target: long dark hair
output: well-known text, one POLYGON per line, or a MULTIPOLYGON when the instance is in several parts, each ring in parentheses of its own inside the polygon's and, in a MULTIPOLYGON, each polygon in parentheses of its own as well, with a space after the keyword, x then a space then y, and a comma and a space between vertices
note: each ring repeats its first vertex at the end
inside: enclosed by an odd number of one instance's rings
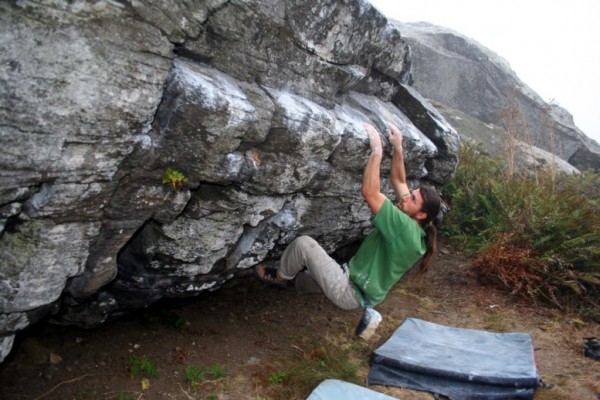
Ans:
POLYGON ((437 227, 441 220, 441 199, 439 194, 434 188, 426 187, 421 187, 420 192, 423 199, 423 204, 422 211, 426 213, 427 217, 423 220, 419 221, 426 234, 427 249, 422 259, 420 266, 420 271, 422 272, 426 271, 430 264, 434 255, 437 251, 437 227))

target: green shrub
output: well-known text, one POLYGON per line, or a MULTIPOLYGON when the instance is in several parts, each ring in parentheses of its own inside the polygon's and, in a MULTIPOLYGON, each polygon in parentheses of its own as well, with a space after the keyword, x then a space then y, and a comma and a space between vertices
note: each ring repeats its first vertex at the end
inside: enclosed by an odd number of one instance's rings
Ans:
POLYGON ((460 161, 455 178, 445 189, 446 200, 450 207, 450 211, 447 215, 442 226, 442 233, 448 238, 461 246, 463 250, 470 250, 477 251, 491 242, 490 228, 496 225, 496 220, 498 216, 492 203, 493 177, 500 175, 502 171, 502 164, 498 161, 484 155, 476 145, 469 144, 461 146, 459 157, 460 161))
POLYGON ((598 307, 600 295, 600 177, 597 173, 587 172, 577 175, 553 174, 549 172, 538 172, 535 177, 503 174, 501 162, 485 156, 475 145, 468 144, 461 147, 460 162, 455 179, 445 190, 450 209, 441 232, 451 241, 480 256, 476 264, 485 282, 498 284, 513 293, 518 293, 536 299, 544 299, 562 308, 572 308, 589 317, 600 318, 598 307))

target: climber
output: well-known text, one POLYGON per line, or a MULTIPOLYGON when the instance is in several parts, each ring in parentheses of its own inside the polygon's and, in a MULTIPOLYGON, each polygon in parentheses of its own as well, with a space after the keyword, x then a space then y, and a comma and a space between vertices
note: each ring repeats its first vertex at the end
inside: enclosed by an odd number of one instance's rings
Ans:
POLYGON ((381 192, 380 179, 380 167, 383 155, 383 150, 379 133, 371 124, 364 124, 370 140, 371 153, 364 170, 361 193, 374 215, 373 221, 374 229, 366 238, 357 252, 347 264, 339 265, 312 237, 304 236, 296 238, 284 251, 278 268, 270 268, 260 264, 255 267, 255 274, 260 281, 285 288, 292 282, 299 293, 323 292, 334 304, 343 309, 356 309, 363 306, 365 313, 355 333, 367 340, 373 333, 383 318, 372 308, 383 300, 393 285, 422 257, 421 270, 427 268, 436 249, 437 232, 436 227, 441 201, 435 189, 424 187, 410 191, 407 184, 402 149, 402 132, 391 123, 387 132, 393 151, 391 173, 391 183, 396 195, 400 200, 396 206, 381 192))

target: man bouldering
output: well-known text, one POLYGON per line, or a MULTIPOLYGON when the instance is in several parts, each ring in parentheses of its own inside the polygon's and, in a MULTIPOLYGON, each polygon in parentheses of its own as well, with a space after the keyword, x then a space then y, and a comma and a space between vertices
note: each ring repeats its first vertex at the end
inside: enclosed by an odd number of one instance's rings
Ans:
POLYGON ((260 264, 255 267, 255 274, 261 281, 278 286, 287 286, 292 279, 298 293, 323 292, 336 306, 348 310, 365 307, 365 313, 355 333, 364 339, 369 339, 383 318, 373 307, 383 301, 392 286, 421 258, 421 269, 427 268, 436 249, 437 230, 436 226, 441 202, 439 194, 433 188, 423 187, 410 191, 407 182, 402 149, 402 132, 391 123, 387 132, 393 151, 391 174, 391 183, 396 195, 400 199, 396 206, 381 192, 380 170, 383 154, 380 134, 371 124, 364 124, 369 137, 371 153, 364 170, 361 193, 374 215, 373 221, 374 229, 366 238, 357 252, 347 264, 339 265, 312 237, 304 236, 296 238, 284 251, 278 268, 269 268, 260 264))

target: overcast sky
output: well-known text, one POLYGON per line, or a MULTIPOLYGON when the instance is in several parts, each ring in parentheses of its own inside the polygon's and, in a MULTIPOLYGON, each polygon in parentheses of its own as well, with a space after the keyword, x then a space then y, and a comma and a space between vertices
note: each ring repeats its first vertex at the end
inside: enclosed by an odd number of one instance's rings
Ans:
POLYGON ((404 22, 425 21, 452 29, 475 40, 508 61, 512 68, 522 81, 547 101, 553 100, 573 115, 576 126, 588 136, 600 142, 600 123, 598 110, 600 102, 600 0, 428 0, 401 1, 397 0, 369 0, 372 4, 386 16, 404 22))

